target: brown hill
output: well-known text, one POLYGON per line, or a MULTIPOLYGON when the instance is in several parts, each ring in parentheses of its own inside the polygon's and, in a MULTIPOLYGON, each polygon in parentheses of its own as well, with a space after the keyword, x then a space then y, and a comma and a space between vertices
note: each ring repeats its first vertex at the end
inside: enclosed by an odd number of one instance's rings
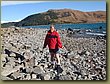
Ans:
POLYGON ((48 12, 52 12, 56 13, 58 18, 53 20, 56 22, 57 23, 89 23, 102 22, 106 22, 106 12, 105 11, 101 11, 89 12, 84 12, 76 10, 66 9, 63 9, 59 10, 50 10, 45 13, 46 15, 48 12))
MULTIPOLYGON (((46 12, 36 14, 32 15, 29 16, 25 18, 19 22, 14 23, 12 26, 29 26, 42 25, 46 25, 54 23, 93 23, 102 22, 106 22, 106 11, 102 11, 86 12, 79 11, 77 10, 65 9, 51 10, 53 9, 49 10, 46 12)), ((10 25, 10 22, 9 24, 7 23, 1 25, 4 26, 5 24, 5 28, 7 25, 10 25)))

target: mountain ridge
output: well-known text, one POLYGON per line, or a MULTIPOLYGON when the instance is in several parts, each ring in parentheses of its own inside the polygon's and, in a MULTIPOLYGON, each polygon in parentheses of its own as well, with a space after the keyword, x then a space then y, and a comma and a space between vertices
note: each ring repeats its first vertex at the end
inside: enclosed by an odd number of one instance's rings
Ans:
POLYGON ((60 23, 58 24, 69 23, 93 23, 102 22, 106 22, 106 11, 101 11, 85 12, 77 10, 67 9, 49 9, 48 11, 40 13, 30 15, 18 22, 14 22, 6 23, 2 24, 2 26, 19 26, 17 27, 22 26, 29 26, 44 25, 53 24, 60 23))

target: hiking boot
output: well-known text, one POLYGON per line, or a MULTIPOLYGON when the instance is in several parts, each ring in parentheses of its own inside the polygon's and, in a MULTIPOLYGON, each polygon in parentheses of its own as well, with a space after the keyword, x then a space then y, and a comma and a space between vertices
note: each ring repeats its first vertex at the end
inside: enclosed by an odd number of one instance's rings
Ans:
POLYGON ((57 72, 57 74, 59 74, 63 72, 63 70, 60 65, 56 65, 54 70, 58 71, 57 72))

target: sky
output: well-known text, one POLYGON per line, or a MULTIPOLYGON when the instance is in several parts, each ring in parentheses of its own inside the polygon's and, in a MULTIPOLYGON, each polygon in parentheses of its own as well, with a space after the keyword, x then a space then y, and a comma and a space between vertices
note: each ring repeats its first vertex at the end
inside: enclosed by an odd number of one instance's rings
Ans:
POLYGON ((83 11, 87 12, 92 11, 106 11, 106 1, 2 1, 1 6, 1 23, 10 22, 16 22, 21 20, 25 18, 30 15, 39 13, 48 11, 50 9, 63 9, 65 8, 70 9, 83 11))

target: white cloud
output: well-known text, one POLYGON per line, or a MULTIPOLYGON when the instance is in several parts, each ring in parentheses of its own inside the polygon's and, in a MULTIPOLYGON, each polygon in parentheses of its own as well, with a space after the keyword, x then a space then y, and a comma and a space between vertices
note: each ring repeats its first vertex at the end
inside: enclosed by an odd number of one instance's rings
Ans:
POLYGON ((40 3, 45 1, 1 1, 1 6, 14 5, 21 4, 34 3, 40 3))

